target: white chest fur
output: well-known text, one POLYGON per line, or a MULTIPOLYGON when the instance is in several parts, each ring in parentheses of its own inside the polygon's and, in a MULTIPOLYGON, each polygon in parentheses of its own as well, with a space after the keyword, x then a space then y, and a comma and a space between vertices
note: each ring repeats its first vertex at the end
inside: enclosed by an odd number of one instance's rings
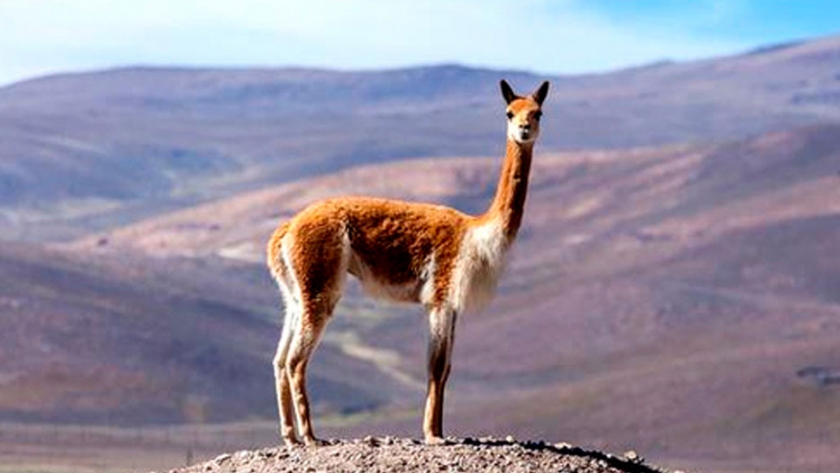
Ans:
POLYGON ((496 221, 491 221, 483 225, 471 228, 464 237, 454 269, 451 302, 455 310, 460 312, 480 310, 491 300, 494 294, 506 262, 507 244, 501 224, 496 221))

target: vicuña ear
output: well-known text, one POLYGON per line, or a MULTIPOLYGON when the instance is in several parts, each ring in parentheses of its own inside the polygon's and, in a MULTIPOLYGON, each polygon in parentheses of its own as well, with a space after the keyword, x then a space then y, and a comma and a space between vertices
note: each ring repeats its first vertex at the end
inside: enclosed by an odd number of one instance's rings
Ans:
POLYGON ((532 94, 532 98, 540 105, 542 105, 544 101, 547 96, 549 88, 549 81, 544 81, 536 91, 532 94))
POLYGON ((511 87, 503 78, 500 82, 500 84, 502 95, 505 100, 507 104, 509 104, 518 97, 513 91, 511 87))

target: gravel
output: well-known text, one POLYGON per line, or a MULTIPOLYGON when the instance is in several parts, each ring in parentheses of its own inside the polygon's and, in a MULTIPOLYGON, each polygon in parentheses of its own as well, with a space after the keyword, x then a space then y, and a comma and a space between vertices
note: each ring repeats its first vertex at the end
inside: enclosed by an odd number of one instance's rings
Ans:
POLYGON ((300 446, 271 448, 220 455, 213 460, 181 469, 170 470, 170 473, 211 473, 362 472, 376 473, 387 472, 504 472, 509 473, 532 472, 619 473, 664 473, 664 470, 645 464, 643 458, 633 451, 617 456, 575 447, 565 443, 549 444, 539 441, 518 441, 508 436, 503 440, 490 437, 457 439, 449 437, 444 445, 428 446, 418 440, 392 437, 366 437, 353 440, 330 440, 326 446, 314 448, 300 446))

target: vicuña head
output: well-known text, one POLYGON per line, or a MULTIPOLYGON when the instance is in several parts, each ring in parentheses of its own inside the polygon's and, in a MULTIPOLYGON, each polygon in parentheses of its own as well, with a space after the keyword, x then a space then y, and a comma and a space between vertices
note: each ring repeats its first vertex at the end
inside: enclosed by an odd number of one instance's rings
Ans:
POLYGON ((548 93, 549 83, 545 82, 531 95, 523 97, 516 95, 506 81, 502 80, 500 84, 503 96, 507 104, 506 115, 508 119, 507 137, 521 144, 533 143, 539 135, 539 127, 542 114, 541 107, 548 93))
POLYGON ((342 293, 347 273, 355 276, 370 295, 393 300, 423 304, 429 312, 428 383, 423 429, 427 443, 441 443, 444 387, 449 375, 456 320, 459 314, 479 309, 492 297, 505 264, 506 254, 520 227, 524 208, 534 142, 538 138, 542 106, 550 85, 545 81, 532 95, 517 96, 506 81, 501 81, 501 91, 507 105, 507 149, 495 196, 487 211, 481 215, 471 216, 445 206, 365 197, 342 197, 314 203, 277 228, 268 244, 268 266, 279 287, 286 305, 285 319, 274 362, 274 367, 282 437, 287 444, 299 443, 294 420, 297 413, 299 432, 308 445, 319 444, 313 432, 305 383, 307 364, 342 293))

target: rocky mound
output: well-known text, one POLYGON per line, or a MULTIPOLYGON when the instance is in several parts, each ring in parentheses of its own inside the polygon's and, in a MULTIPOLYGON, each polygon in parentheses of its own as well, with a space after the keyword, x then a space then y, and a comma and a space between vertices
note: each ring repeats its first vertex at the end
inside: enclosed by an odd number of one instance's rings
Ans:
POLYGON ((175 473, 222 472, 226 473, 249 472, 274 473, 297 472, 417 472, 424 471, 469 472, 509 472, 640 473, 661 473, 665 471, 645 464, 634 451, 618 456, 591 451, 565 444, 547 444, 543 442, 519 442, 509 437, 504 440, 489 438, 448 439, 444 446, 427 446, 417 440, 409 439, 367 437, 360 440, 333 440, 321 448, 282 447, 220 455, 211 461, 170 472, 175 473))

